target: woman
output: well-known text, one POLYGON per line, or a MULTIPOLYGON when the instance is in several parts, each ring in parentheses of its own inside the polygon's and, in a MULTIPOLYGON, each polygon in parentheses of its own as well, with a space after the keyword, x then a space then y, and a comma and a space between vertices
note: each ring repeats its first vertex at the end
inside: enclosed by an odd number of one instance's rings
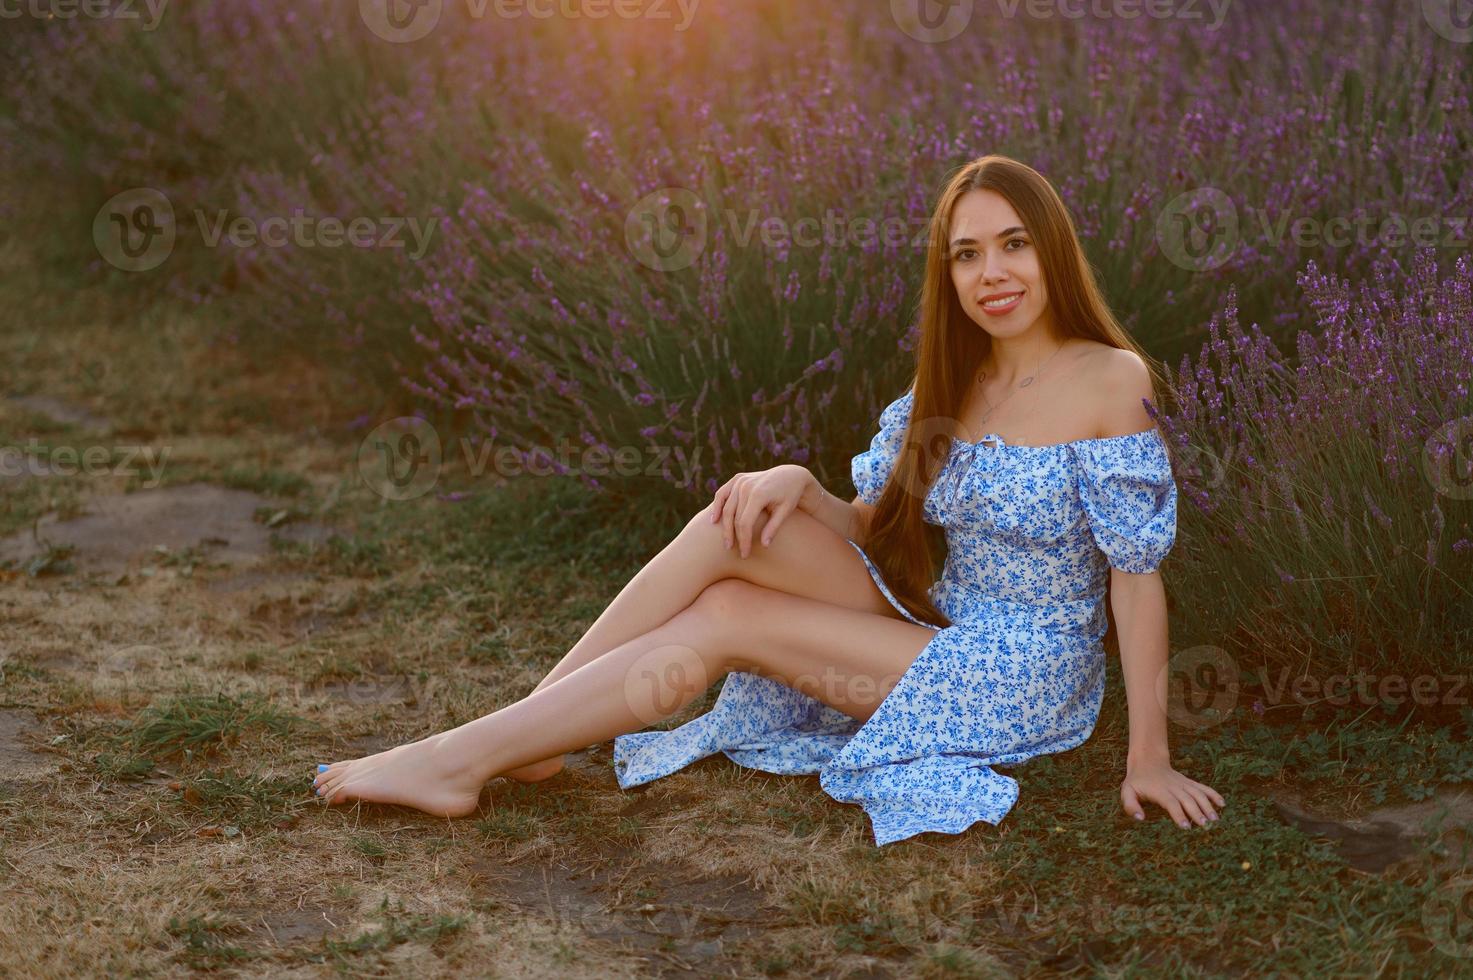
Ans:
POLYGON ((442 734, 361 759, 319 767, 316 792, 332 804, 355 800, 404 804, 445 817, 472 813, 484 782, 497 774, 534 782, 560 771, 563 753, 613 738, 618 785, 637 786, 719 751, 740 764, 781 774, 817 773, 826 792, 869 813, 877 846, 928 831, 959 833, 980 819, 997 825, 1018 798, 1018 782, 991 769, 1079 746, 1093 731, 1104 690, 1105 588, 1111 586, 1131 728, 1121 801, 1126 813, 1143 820, 1143 800, 1160 805, 1183 827, 1215 820, 1223 798, 1170 766, 1164 704, 1168 628, 1159 565, 1175 542, 1176 494, 1167 448, 1145 404, 1154 397, 1154 371, 1105 306, 1061 199, 1040 173, 1009 158, 987 155, 956 172, 932 216, 915 383, 883 410, 870 449, 853 459, 854 502, 832 498, 802 466, 733 476, 667 547, 637 574, 552 672, 523 700, 442 734), (711 711, 671 731, 639 731, 676 713, 720 678, 725 682, 711 711), (948 553, 937 577, 936 531, 943 531, 948 553))

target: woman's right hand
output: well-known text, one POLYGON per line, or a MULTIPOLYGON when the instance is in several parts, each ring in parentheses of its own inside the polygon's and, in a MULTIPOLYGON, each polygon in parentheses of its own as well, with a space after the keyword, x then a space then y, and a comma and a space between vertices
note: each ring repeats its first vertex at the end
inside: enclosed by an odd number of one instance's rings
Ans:
POLYGON ((759 516, 765 511, 771 514, 762 531, 761 543, 769 546, 780 524, 795 510, 815 479, 805 467, 795 464, 783 464, 761 472, 736 474, 716 491, 710 509, 712 523, 722 523, 725 546, 730 549, 734 541, 739 544, 741 557, 748 557, 753 531, 759 516))

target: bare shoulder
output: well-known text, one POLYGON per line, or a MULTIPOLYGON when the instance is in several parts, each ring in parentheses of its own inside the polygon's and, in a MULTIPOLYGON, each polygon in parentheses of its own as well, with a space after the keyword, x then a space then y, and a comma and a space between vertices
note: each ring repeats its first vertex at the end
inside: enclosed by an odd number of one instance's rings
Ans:
POLYGON ((1098 343, 1098 350, 1087 352, 1090 359, 1087 374, 1090 379, 1090 391, 1095 405, 1100 439, 1135 433, 1152 427, 1156 424, 1144 407, 1143 399, 1155 400, 1151 374, 1145 360, 1134 351, 1098 343))

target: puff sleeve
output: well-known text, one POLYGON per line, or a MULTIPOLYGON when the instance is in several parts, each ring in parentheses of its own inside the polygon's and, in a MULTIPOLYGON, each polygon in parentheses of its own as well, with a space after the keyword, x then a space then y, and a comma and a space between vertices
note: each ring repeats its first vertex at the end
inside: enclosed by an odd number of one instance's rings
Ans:
POLYGON ((1078 465, 1080 498, 1094 540, 1111 567, 1139 575, 1156 570, 1172 548, 1176 538, 1177 492, 1166 447, 1157 427, 1119 437, 1079 441, 1072 446, 1078 465))
POLYGON ((872 439, 869 449, 853 458, 851 464, 851 479, 861 500, 872 506, 877 504, 900 449, 905 429, 909 421, 913 390, 908 390, 882 410, 879 421, 879 430, 872 439))

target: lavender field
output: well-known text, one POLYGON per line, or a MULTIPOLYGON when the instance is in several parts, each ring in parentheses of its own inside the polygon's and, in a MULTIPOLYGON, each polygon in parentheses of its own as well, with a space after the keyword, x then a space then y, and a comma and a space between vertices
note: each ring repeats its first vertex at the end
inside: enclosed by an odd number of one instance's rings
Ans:
POLYGON ((0 962, 20 974, 279 974, 587 976, 1454 975, 1473 962, 1467 844, 1473 815, 1473 19, 1464 0, 1064 2, 984 0, 218 1, 73 9, 42 0, 4 17, 0 50, 13 82, 0 93, 0 454, 0 962), (1111 657, 1105 710, 1088 744, 1019 770, 1025 801, 1001 826, 874 851, 862 813, 827 799, 815 784, 705 760, 632 796, 616 788, 604 744, 540 785, 498 780, 476 821, 311 806, 310 764, 415 739, 524 697, 637 570, 733 475, 795 462, 848 501, 851 461, 913 372, 930 215, 948 173, 984 153, 1024 160, 1058 186, 1111 308, 1172 383, 1159 415, 1181 490, 1177 543, 1163 569, 1171 621, 1172 749, 1231 800, 1223 822, 1188 838, 1165 821, 1123 822, 1113 795, 1127 735, 1119 661, 1111 657), (375 436, 435 464, 432 476, 387 483, 375 436))

